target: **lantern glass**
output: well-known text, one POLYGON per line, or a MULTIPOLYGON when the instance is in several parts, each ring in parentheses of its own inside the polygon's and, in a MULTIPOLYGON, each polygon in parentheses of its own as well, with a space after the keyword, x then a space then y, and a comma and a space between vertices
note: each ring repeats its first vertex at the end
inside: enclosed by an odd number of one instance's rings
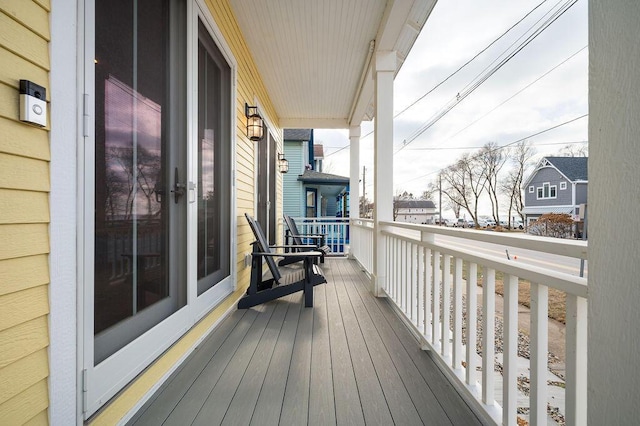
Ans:
POLYGON ((289 168, 288 161, 284 156, 283 154, 278 154, 278 165, 280 173, 287 173, 289 168))
POLYGON ((263 135, 263 123, 262 119, 257 113, 248 117, 247 124, 247 137, 252 140, 255 141, 262 139, 263 135))

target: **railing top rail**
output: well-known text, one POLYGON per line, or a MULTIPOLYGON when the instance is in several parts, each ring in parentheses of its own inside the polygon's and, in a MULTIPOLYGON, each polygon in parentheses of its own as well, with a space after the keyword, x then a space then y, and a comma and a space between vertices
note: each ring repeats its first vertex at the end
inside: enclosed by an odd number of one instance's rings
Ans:
POLYGON ((531 282, 542 284, 563 291, 563 292, 585 298, 588 298, 588 292, 587 279, 569 274, 522 263, 515 263, 496 256, 486 255, 479 255, 474 252, 456 248, 448 245, 421 241, 416 239, 382 230, 382 234, 390 236, 399 240, 410 242, 417 245, 451 255, 481 265, 489 267, 507 274, 513 275, 531 282))
POLYGON ((373 228, 374 226, 374 222, 372 219, 360 218, 351 218, 350 221, 352 225, 357 226, 369 228, 373 228))
POLYGON ((434 225, 422 225, 397 222, 386 222, 379 222, 383 227, 390 228, 390 227, 410 230, 471 240, 479 241, 544 252, 581 259, 588 259, 588 246, 586 241, 534 236, 525 234, 508 234, 496 232, 442 227, 434 225))

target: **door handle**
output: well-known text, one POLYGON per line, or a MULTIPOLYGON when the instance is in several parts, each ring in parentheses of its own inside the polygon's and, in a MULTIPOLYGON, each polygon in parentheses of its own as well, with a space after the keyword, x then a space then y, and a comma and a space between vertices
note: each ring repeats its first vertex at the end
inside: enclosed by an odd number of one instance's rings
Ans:
POLYGON ((174 194, 174 201, 176 205, 179 201, 180 197, 184 195, 185 193, 186 185, 182 183, 179 182, 179 174, 177 166, 175 169, 174 180, 174 187, 175 188, 170 191, 174 194))

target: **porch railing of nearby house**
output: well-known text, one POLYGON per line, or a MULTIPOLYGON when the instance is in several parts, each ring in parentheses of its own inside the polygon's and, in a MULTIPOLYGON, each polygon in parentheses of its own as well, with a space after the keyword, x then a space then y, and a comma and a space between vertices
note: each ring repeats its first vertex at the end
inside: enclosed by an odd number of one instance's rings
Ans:
MULTIPOLYGON (((447 245, 440 236, 462 238, 579 259, 587 259, 587 246, 585 242, 547 238, 525 238, 513 235, 388 222, 380 222, 380 231, 386 247, 383 269, 386 279, 381 289, 422 342, 423 348, 430 351, 450 380, 468 400, 499 424, 517 425, 518 400, 529 398, 528 420, 531 425, 547 424, 549 395, 548 375, 548 291, 553 288, 566 294, 566 315, 564 417, 567 425, 586 424, 587 398, 587 282, 585 278, 527 264, 447 245), (530 360, 518 356, 518 280, 530 283, 530 360), (496 275, 504 284, 502 354, 496 354, 496 296, 495 291, 496 275), (482 284, 482 296, 479 302, 478 289, 479 280, 482 284), (528 383, 524 390, 518 387, 518 381, 528 383), (523 361, 529 363, 527 368, 517 368, 523 361), (480 314, 481 328, 475 328, 480 314)), ((373 276, 372 250, 375 233, 372 222, 357 219, 352 221, 351 253, 369 273, 373 276)))
POLYGON ((325 243, 331 248, 331 255, 342 255, 346 254, 346 249, 350 243, 349 232, 349 218, 329 217, 300 217, 293 218, 300 233, 310 235, 325 235, 325 243))

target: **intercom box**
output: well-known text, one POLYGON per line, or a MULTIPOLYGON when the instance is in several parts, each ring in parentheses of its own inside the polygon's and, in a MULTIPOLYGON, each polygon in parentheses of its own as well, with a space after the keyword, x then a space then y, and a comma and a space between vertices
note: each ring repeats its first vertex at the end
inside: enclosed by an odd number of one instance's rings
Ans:
POLYGON ((44 127, 47 125, 47 113, 46 92, 45 88, 30 81, 26 80, 20 80, 20 120, 44 127))

